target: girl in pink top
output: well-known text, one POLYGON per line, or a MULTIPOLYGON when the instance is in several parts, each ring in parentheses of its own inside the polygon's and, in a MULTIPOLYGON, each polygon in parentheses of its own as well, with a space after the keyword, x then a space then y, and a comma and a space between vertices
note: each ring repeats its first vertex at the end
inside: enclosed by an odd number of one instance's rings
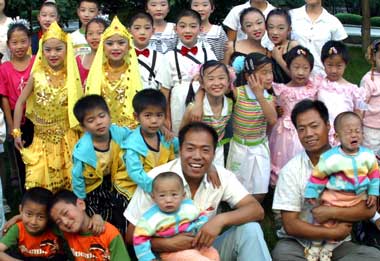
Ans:
POLYGON ((329 136, 330 145, 334 146, 338 145, 338 141, 334 137, 335 132, 333 123, 337 115, 346 111, 354 111, 358 112, 359 106, 363 104, 364 97, 364 93, 361 88, 349 82, 342 77, 349 60, 349 56, 347 48, 341 41, 327 41, 322 48, 321 59, 325 69, 326 77, 320 76, 320 80, 318 94, 318 100, 324 102, 329 112, 330 129, 329 136))
POLYGON ((291 112, 296 103, 304 99, 310 99, 314 100, 316 98, 317 88, 313 80, 309 78, 313 68, 314 60, 313 56, 307 48, 298 45, 289 51, 286 60, 287 67, 289 68, 291 80, 288 84, 273 84, 273 89, 276 96, 278 105, 282 108, 283 114, 278 120, 272 130, 269 141, 269 145, 271 154, 271 185, 275 186, 277 182, 279 170, 293 157, 302 150, 302 146, 300 143, 296 130, 291 121, 291 112))
MULTIPOLYGON (((1 103, 5 116, 9 134, 13 128, 13 117, 12 117, 16 102, 27 83, 34 60, 34 57, 27 54, 31 41, 31 36, 29 28, 28 28, 25 20, 20 20, 11 24, 7 33, 7 45, 11 54, 11 60, 2 64, 0 67, 0 87, 1 103)), ((25 146, 27 146, 32 142, 33 132, 33 124, 28 119, 24 118, 21 125, 22 137, 25 142, 25 146)), ((23 187, 23 179, 25 176, 25 168, 18 151, 16 151, 16 162, 19 169, 21 180, 21 184, 23 187)))
POLYGON ((380 150, 380 82, 380 40, 377 40, 372 43, 368 49, 367 54, 367 59, 371 62, 372 66, 371 70, 365 74, 361 81, 360 86, 364 88, 365 92, 366 105, 363 109, 363 145, 371 149, 376 152, 380 150))
POLYGON ((109 22, 105 19, 101 17, 95 17, 89 21, 86 27, 85 35, 86 39, 91 49, 90 53, 82 56, 78 55, 76 58, 81 79, 82 86, 84 87, 90 69, 98 48, 102 34, 108 26, 109 22))

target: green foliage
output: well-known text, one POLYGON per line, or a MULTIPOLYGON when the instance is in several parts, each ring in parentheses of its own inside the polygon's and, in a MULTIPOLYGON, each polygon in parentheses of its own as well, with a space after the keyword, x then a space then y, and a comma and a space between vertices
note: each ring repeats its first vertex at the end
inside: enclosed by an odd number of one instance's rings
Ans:
POLYGON ((362 16, 355 14, 341 13, 339 13, 335 15, 343 24, 347 24, 360 25, 362 24, 362 16))
POLYGON ((371 24, 371 25, 376 27, 380 27, 380 17, 378 16, 376 17, 372 17, 370 18, 371 24))

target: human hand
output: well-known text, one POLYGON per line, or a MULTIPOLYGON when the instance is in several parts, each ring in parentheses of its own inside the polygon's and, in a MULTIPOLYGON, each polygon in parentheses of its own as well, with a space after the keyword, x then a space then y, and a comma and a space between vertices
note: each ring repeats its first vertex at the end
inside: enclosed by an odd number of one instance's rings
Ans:
POLYGON ((211 182, 214 188, 214 189, 218 189, 221 185, 220 179, 219 178, 218 173, 214 165, 215 164, 211 164, 211 165, 207 173, 207 178, 208 182, 211 182))
POLYGON ((175 134, 173 132, 166 128, 167 127, 163 125, 160 129, 164 136, 166 141, 172 141, 175 136, 175 134))
POLYGON ((252 74, 248 76, 248 85, 249 85, 251 89, 254 93, 257 98, 262 97, 263 97, 264 87, 262 81, 257 78, 254 74, 252 74))
POLYGON ((192 122, 197 121, 201 121, 203 116, 203 107, 201 103, 201 105, 196 102, 195 102, 192 107, 190 113, 190 118, 192 122))
POLYGON ((192 244, 192 247, 201 248, 206 247, 210 247, 213 243, 222 230, 224 226, 224 225, 222 217, 217 215, 202 226, 200 230, 198 232, 192 244))
POLYGON ((368 197, 366 203, 367 207, 370 208, 376 205, 377 201, 377 197, 372 195, 371 195, 369 196, 368 197))
POLYGON ((88 224, 88 229, 96 236, 102 234, 105 230, 105 223, 102 217, 98 214, 94 214, 90 219, 89 226, 88 224))
POLYGON ((173 237, 169 238, 168 239, 168 245, 173 249, 169 252, 183 251, 182 250, 190 249, 192 248, 192 244, 194 239, 194 235, 191 233, 180 233, 173 237))
POLYGON ((316 206, 317 204, 317 200, 314 198, 308 198, 304 200, 309 204, 313 206, 316 206))
POLYGON ((278 63, 282 58, 283 60, 282 54, 283 56, 283 50, 282 46, 275 46, 272 51, 272 56, 278 63))
POLYGON ((17 222, 22 220, 21 218, 21 214, 19 214, 14 216, 5 223, 3 228, 3 232, 4 234, 8 231, 11 226, 17 223, 17 222))
POLYGON ((314 219, 317 223, 321 224, 326 222, 329 220, 333 219, 334 215, 335 214, 331 213, 333 210, 333 208, 324 205, 321 205, 314 207, 311 211, 314 219))
POLYGON ((22 140, 21 137, 16 137, 18 138, 14 138, 14 144, 17 149, 20 150, 22 149, 25 142, 25 141, 22 140))
POLYGON ((352 225, 351 223, 343 222, 339 222, 336 226, 331 228, 331 232, 335 240, 340 241, 344 239, 349 235, 351 234, 352 229, 352 225))

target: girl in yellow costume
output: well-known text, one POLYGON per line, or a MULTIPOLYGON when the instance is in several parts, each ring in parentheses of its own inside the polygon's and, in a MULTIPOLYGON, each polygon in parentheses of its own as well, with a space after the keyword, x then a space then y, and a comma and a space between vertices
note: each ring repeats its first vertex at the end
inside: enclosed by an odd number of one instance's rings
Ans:
POLYGON ((135 51, 132 37, 124 26, 120 23, 119 19, 115 16, 110 26, 104 31, 93 63, 88 76, 86 84, 86 94, 97 94, 102 96, 106 101, 109 108, 112 122, 118 125, 132 128, 136 127, 136 121, 134 120, 132 102, 134 96, 138 91, 142 89, 142 85, 135 51))
POLYGON ((26 180, 25 185, 26 189, 39 186, 46 188, 54 192, 64 188, 71 189, 71 169, 72 165, 71 154, 73 148, 79 137, 77 132, 73 128, 79 124, 73 114, 73 107, 75 103, 82 95, 82 89, 78 70, 75 60, 70 36, 65 34, 55 21, 44 34, 39 43, 39 48, 28 84, 22 92, 16 103, 14 115, 14 128, 12 132, 16 148, 20 150, 24 162, 26 166, 26 180), (24 104, 27 100, 26 115, 34 124, 34 135, 32 144, 24 149, 21 139, 20 123, 24 104))

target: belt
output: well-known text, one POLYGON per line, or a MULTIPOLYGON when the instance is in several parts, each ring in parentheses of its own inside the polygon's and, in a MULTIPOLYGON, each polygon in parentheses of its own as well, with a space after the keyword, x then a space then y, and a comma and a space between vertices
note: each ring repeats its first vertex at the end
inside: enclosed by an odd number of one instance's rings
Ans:
POLYGON ((234 135, 232 139, 236 142, 242 145, 251 146, 256 146, 262 144, 267 141, 267 139, 266 137, 259 139, 251 141, 244 139, 238 137, 234 135))

